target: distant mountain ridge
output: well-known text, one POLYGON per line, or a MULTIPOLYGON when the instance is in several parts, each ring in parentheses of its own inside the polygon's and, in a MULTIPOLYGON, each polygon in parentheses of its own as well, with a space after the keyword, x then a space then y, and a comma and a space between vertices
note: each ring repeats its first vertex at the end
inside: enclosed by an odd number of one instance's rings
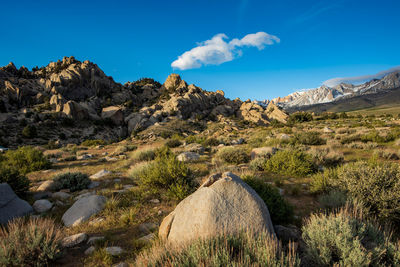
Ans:
POLYGON ((332 103, 333 104, 338 101, 342 102, 354 97, 359 97, 365 95, 380 93, 394 89, 400 88, 400 71, 395 71, 386 75, 380 79, 374 79, 359 85, 344 83, 339 84, 333 87, 330 87, 323 85, 318 88, 295 92, 287 96, 275 98, 270 101, 260 101, 260 103, 267 103, 271 102, 289 111, 293 111, 299 109, 303 110, 307 107, 320 104, 332 103))

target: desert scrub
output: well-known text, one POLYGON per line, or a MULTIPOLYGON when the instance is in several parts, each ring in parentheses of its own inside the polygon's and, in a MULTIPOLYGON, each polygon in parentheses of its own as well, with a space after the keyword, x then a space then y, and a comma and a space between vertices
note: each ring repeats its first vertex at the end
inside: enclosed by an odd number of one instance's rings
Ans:
POLYGON ((310 187, 310 191, 313 193, 326 193, 333 189, 335 184, 337 184, 338 176, 338 168, 328 168, 321 172, 314 174, 311 178, 310 187))
POLYGON ((100 139, 96 139, 92 140, 93 139, 88 139, 84 141, 80 144, 83 146, 90 146, 105 145, 106 143, 105 141, 100 139))
POLYGON ((315 148, 312 148, 306 152, 311 155, 313 157, 314 161, 317 165, 321 165, 330 167, 334 167, 344 162, 344 157, 343 153, 327 148, 321 148, 323 149, 315 148))
POLYGON ((35 126, 33 125, 26 125, 28 126, 24 127, 21 133, 25 138, 33 138, 37 136, 37 130, 35 126))
POLYGON ((288 203, 280 194, 278 189, 259 178, 249 176, 247 177, 243 177, 243 179, 249 186, 253 188, 265 203, 267 205, 273 224, 287 224, 293 222, 294 217, 294 213, 293 206, 288 203))
POLYGON ((307 112, 297 112, 289 115, 288 123, 291 124, 306 122, 314 120, 313 119, 313 117, 311 113, 307 112))
POLYGON ((206 147, 217 146, 221 143, 220 142, 218 139, 214 138, 209 138, 205 140, 201 143, 201 144, 206 147))
POLYGON ((223 266, 300 266, 300 260, 296 252, 293 244, 289 243, 287 250, 282 248, 279 242, 274 238, 265 233, 255 235, 248 232, 235 235, 224 235, 202 240, 198 240, 182 247, 173 247, 162 243, 158 243, 148 250, 140 254, 137 259, 135 266, 208 266, 212 267, 223 266))
POLYGON ((326 144, 326 140, 320 137, 320 133, 312 131, 308 132, 305 132, 295 133, 293 138, 291 139, 290 143, 294 145, 298 144, 307 145, 321 145, 326 144))
POLYGON ((30 182, 28 178, 23 175, 17 170, 14 168, 12 168, 5 166, 0 165, 0 183, 6 183, 10 185, 10 186, 17 195, 22 196, 29 190, 30 182))
POLYGON ((180 140, 176 139, 172 139, 168 140, 165 144, 165 146, 170 147, 168 148, 173 148, 178 147, 182 145, 182 142, 180 140))
POLYGON ((68 172, 66 173, 60 174, 55 177, 54 178, 54 179, 59 186, 59 189, 68 189, 72 192, 80 190, 87 189, 91 181, 88 176, 88 175, 78 172, 72 173, 68 172))
POLYGON ((167 194, 170 198, 174 198, 180 200, 182 199, 191 193, 193 188, 193 183, 190 170, 185 163, 177 160, 174 154, 166 152, 160 154, 154 161, 140 167, 141 168, 133 173, 133 178, 137 178, 139 184, 146 189, 164 189, 168 190, 167 194))
POLYGON ((17 150, 8 150, 4 155, 0 157, 0 167, 8 167, 13 168, 19 171, 23 175, 24 175, 30 172, 50 168, 52 164, 46 158, 42 152, 29 146, 19 147, 17 150))
POLYGON ((149 161, 154 160, 155 156, 155 150, 151 149, 147 149, 143 150, 144 149, 135 151, 131 154, 131 158, 134 160, 139 161, 149 161))
POLYGON ((323 194, 319 196, 318 200, 322 208, 329 209, 333 209, 341 207, 345 205, 347 200, 347 196, 345 192, 337 190, 332 190, 326 194, 323 194))
POLYGON ((400 168, 398 164, 394 163, 382 163, 371 161, 369 162, 359 162, 346 164, 339 170, 338 175, 337 186, 341 189, 346 191, 349 196, 362 202, 364 206, 368 208, 372 214, 384 221, 389 221, 395 223, 400 223, 400 168))
POLYGON ((390 241, 390 234, 385 232, 374 222, 366 219, 361 209, 356 205, 353 206, 347 205, 336 212, 325 214, 313 214, 306 220, 302 230, 302 236, 306 246, 305 254, 306 260, 309 266, 398 266, 400 263, 400 252, 398 244, 395 244, 390 241))
POLYGON ((231 164, 235 164, 237 165, 243 163, 247 163, 250 159, 250 157, 247 150, 241 147, 224 147, 219 150, 216 154, 216 158, 221 160, 226 163, 231 164))
POLYGON ((266 161, 264 166, 264 170, 268 172, 286 175, 301 176, 306 176, 315 172, 316 171, 316 167, 313 161, 311 156, 302 151, 296 150, 281 150, 272 155, 270 159, 266 161))
POLYGON ((60 245, 61 235, 61 231, 59 227, 55 225, 53 220, 41 218, 31 218, 27 219, 21 218, 8 222, 8 225, 0 228, 0 266, 47 266, 60 255, 61 249, 60 245))

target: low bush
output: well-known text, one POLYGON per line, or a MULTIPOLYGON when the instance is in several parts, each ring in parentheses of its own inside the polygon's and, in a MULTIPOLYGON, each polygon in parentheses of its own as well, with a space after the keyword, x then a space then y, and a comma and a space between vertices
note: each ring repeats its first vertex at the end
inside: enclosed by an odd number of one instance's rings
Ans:
POLYGON ((172 139, 168 140, 165 144, 165 146, 170 147, 168 148, 173 148, 178 147, 182 145, 182 142, 180 140, 176 139, 172 139))
POLYGON ((264 233, 256 235, 247 232, 234 235, 229 235, 219 236, 207 239, 195 241, 182 247, 174 247, 159 243, 141 254, 136 260, 135 266, 208 266, 212 267, 223 266, 300 266, 300 260, 292 243, 290 242, 286 251, 276 239, 264 233))
POLYGON ((326 140, 320 137, 320 133, 311 131, 312 132, 305 132, 295 133, 293 138, 291 139, 291 143, 295 145, 295 144, 310 145, 321 145, 326 144, 326 140))
POLYGON ((315 172, 316 171, 316 167, 312 159, 312 157, 304 152, 297 150, 281 150, 272 155, 270 159, 265 162, 264 169, 265 171, 280 174, 286 175, 301 176, 306 176, 315 172))
POLYGON ((341 207, 345 205, 347 200, 347 196, 345 192, 336 190, 333 190, 329 192, 329 193, 321 195, 318 199, 322 207, 326 209, 333 209, 341 207))
POLYGON ((288 122, 289 124, 298 123, 306 122, 314 120, 313 119, 313 117, 311 113, 307 112, 295 112, 297 113, 290 114, 289 117, 288 122))
POLYGON ((264 170, 264 166, 266 162, 268 159, 264 157, 258 157, 250 161, 249 165, 249 169, 255 171, 260 171, 264 170))
POLYGON ((138 179, 138 182, 142 187, 150 189, 164 189, 168 190, 167 195, 171 198, 179 200, 182 199, 191 193, 193 187, 193 183, 190 170, 185 163, 177 160, 174 154, 165 151, 158 155, 155 161, 142 166, 141 168, 133 173, 134 177, 138 179))
POLYGON ((310 191, 314 193, 327 193, 332 189, 335 184, 337 184, 338 176, 338 169, 336 168, 328 168, 330 169, 326 169, 322 172, 317 173, 312 176, 311 179, 310 187, 310 191))
POLYGON ((17 150, 9 150, 3 155, 5 156, 0 158, 0 168, 5 167, 12 168, 19 171, 23 175, 24 175, 30 172, 50 168, 52 164, 46 158, 42 152, 29 146, 19 147, 17 150))
POLYGON ((133 152, 131 157, 133 160, 142 161, 149 161, 154 160, 155 156, 155 151, 152 149, 147 149, 145 150, 138 150, 133 152))
POLYGON ((247 163, 250 159, 250 157, 247 150, 243 148, 239 147, 224 147, 219 150, 216 154, 216 158, 217 158, 229 164, 235 164, 237 165, 243 163, 247 163))
POLYGON ((88 139, 84 141, 80 144, 83 146, 93 146, 104 145, 107 143, 103 140, 98 139, 90 140, 92 139, 88 139))
POLYGON ((87 189, 91 181, 88 176, 88 175, 78 172, 72 173, 68 172, 66 173, 60 174, 53 178, 59 185, 59 189, 68 189, 72 192, 80 190, 87 189))
POLYGON ((360 208, 347 206, 336 212, 329 214, 313 214, 306 220, 302 230, 302 236, 306 245, 305 256, 308 266, 398 266, 400 263, 400 249, 398 244, 395 244, 390 241, 390 234, 382 230, 375 222, 367 220, 360 208))
POLYGON ((61 238, 61 231, 52 220, 40 218, 31 218, 27 219, 19 218, 9 222, 7 226, 0 228, 0 266, 49 266, 49 264, 60 256, 61 248, 60 244, 61 238))
POLYGON ((257 193, 263 200, 267 206, 272 219, 273 224, 287 224, 293 222, 294 217, 294 213, 293 206, 288 203, 280 194, 277 188, 267 183, 261 179, 252 177, 244 177, 244 181, 257 192, 257 193))
POLYGON ((35 126, 33 125, 27 125, 27 126, 23 128, 22 133, 23 136, 27 138, 33 138, 37 136, 37 130, 35 126))
POLYGON ((6 183, 10 185, 10 186, 17 195, 22 196, 29 190, 30 182, 28 178, 23 175, 17 170, 16 169, 5 166, 0 166, 0 183, 6 183))
POLYGON ((205 140, 202 143, 203 146, 208 147, 213 146, 217 146, 221 143, 220 142, 218 139, 214 138, 209 138, 205 140))

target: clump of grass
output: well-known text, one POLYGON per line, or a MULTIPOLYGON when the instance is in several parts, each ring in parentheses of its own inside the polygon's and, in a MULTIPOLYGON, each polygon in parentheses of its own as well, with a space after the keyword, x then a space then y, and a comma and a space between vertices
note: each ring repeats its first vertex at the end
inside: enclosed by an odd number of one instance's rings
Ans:
POLYGON ((60 245, 61 237, 61 231, 59 227, 55 225, 54 221, 49 219, 37 218, 31 218, 27 219, 19 218, 9 222, 7 226, 0 228, 0 266, 48 266, 49 264, 60 256, 61 249, 60 245))
POLYGON ((142 161, 150 161, 155 159, 155 150, 153 149, 146 149, 144 150, 138 150, 133 152, 131 156, 131 157, 133 160, 142 161))
POLYGON ((216 154, 216 158, 221 160, 224 162, 231 164, 235 164, 237 165, 243 163, 247 163, 250 159, 250 157, 247 150, 243 148, 239 147, 224 147, 219 150, 216 154))
POLYGON ((398 244, 395 244, 390 241, 390 234, 381 229, 374 221, 366 219, 365 215, 357 205, 352 206, 348 205, 330 214, 313 214, 306 220, 302 230, 302 236, 306 246, 305 254, 308 264, 314 266, 397 266, 400 262, 400 249, 398 244))
POLYGON ((104 145, 107 143, 103 140, 99 139, 90 140, 92 139, 86 139, 88 140, 84 140, 81 144, 83 146, 93 146, 104 145))
POLYGON ((321 195, 318 199, 322 207, 326 209, 333 209, 341 207, 345 205, 347 200, 347 196, 345 192, 337 190, 333 190, 329 192, 329 193, 321 195))
POLYGON ((309 132, 305 132, 295 133, 293 138, 292 138, 290 142, 293 144, 312 145, 321 145, 326 144, 326 140, 320 137, 320 133, 319 132, 315 132, 311 131, 309 132))
POLYGON ((176 139, 172 139, 168 140, 165 144, 165 146, 170 147, 168 148, 173 148, 178 147, 182 145, 182 142, 180 140, 176 139))
POLYGON ((138 266, 208 266, 212 267, 221 266, 300 266, 300 260, 292 243, 290 242, 286 251, 276 239, 265 233, 255 235, 249 232, 233 235, 224 235, 196 241, 181 247, 174 247, 161 243, 156 244, 150 249, 138 256, 135 265, 138 266))
POLYGON ((270 159, 265 162, 264 169, 265 171, 280 174, 286 175, 301 176, 306 176, 315 172, 316 171, 316 167, 312 159, 312 157, 304 152, 297 150, 281 150, 272 155, 270 159))
POLYGON ((338 169, 336 168, 328 168, 330 169, 326 169, 322 172, 317 173, 312 176, 311 179, 310 187, 310 191, 314 193, 326 193, 330 191, 333 187, 333 185, 337 183, 338 177, 338 169))

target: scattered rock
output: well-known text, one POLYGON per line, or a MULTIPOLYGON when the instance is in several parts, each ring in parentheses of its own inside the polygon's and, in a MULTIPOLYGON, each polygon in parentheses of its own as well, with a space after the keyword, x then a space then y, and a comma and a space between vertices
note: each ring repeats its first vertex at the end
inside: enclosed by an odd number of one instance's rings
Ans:
POLYGON ((34 200, 38 200, 52 197, 52 193, 47 191, 38 191, 40 192, 35 192, 33 195, 34 200))
POLYGON ((147 234, 150 233, 157 228, 157 224, 153 223, 149 222, 151 223, 143 223, 138 226, 139 230, 143 233, 147 234))
POLYGON ((37 191, 52 191, 56 190, 61 186, 56 181, 52 180, 46 180, 38 187, 37 191))
POLYGON ((192 240, 200 238, 204 238, 221 234, 237 233, 243 230, 250 230, 256 232, 267 232, 275 234, 268 209, 263 200, 259 197, 255 191, 234 174, 228 172, 219 176, 215 175, 211 176, 199 189, 179 203, 173 212, 164 218, 159 229, 159 237, 174 245, 185 243, 192 240))
POLYGON ((61 243, 62 246, 68 248, 73 247, 80 244, 86 240, 88 236, 87 235, 86 233, 79 233, 67 237, 62 240, 61 243))
POLYGON ((1 183, 0 186, 0 224, 5 224, 12 219, 17 217, 21 217, 33 213, 33 208, 29 204, 29 203, 23 200, 18 197, 7 183, 1 183))
POLYGON ((93 158, 93 155, 91 154, 83 154, 78 156, 77 155, 77 160, 85 160, 93 158))
POLYGON ((154 240, 155 240, 156 237, 155 234, 151 233, 149 234, 144 236, 138 239, 138 241, 145 242, 145 243, 149 243, 154 240))
POLYGON ((92 245, 93 245, 98 241, 104 240, 104 236, 92 236, 94 237, 90 237, 87 242, 87 244, 92 245))
POLYGON ((45 199, 40 199, 42 200, 36 200, 33 205, 34 210, 39 213, 41 213, 45 212, 49 210, 53 207, 53 204, 49 201, 45 199))
POLYGON ((250 155, 252 160, 258 157, 263 157, 268 158, 270 157, 278 151, 278 149, 274 147, 262 147, 258 148, 255 148, 252 150, 250 155))
POLYGON ((121 247, 115 246, 111 247, 106 247, 105 250, 107 253, 113 256, 117 256, 123 253, 124 251, 121 247))
POLYGON ((151 203, 158 204, 160 203, 160 200, 156 199, 152 199, 148 201, 151 203))
POLYGON ((92 195, 85 197, 81 198, 74 203, 64 214, 62 217, 62 220, 65 226, 75 226, 83 222, 88 220, 91 216, 96 214, 101 211, 104 207, 106 202, 106 198, 104 196, 92 195))
POLYGON ((117 179, 119 178, 115 179, 112 181, 115 183, 117 183, 121 182, 121 179, 117 179))
POLYGON ((91 246, 85 250, 84 253, 85 255, 89 255, 93 253, 95 251, 95 247, 93 246, 91 246))
POLYGON ((323 132, 326 133, 334 133, 334 129, 333 131, 332 129, 328 127, 324 127, 323 132))
POLYGON ((95 180, 103 177, 108 175, 112 173, 111 171, 108 171, 104 169, 102 170, 101 170, 95 174, 91 175, 90 178, 95 180))
POLYGON ((281 134, 279 138, 281 140, 289 140, 290 138, 290 136, 286 134, 281 134))
POLYGON ((195 143, 191 143, 193 144, 187 144, 189 145, 185 146, 185 151, 188 152, 194 152, 200 154, 204 153, 205 149, 202 145, 195 143))
POLYGON ((91 181, 91 182, 88 187, 88 189, 92 189, 99 186, 100 184, 100 182, 96 181, 91 181))
POLYGON ((246 141, 242 138, 239 138, 239 139, 231 141, 231 145, 239 145, 244 143, 246 141))
POLYGON ((183 162, 191 161, 195 161, 199 159, 200 157, 200 155, 194 152, 184 152, 182 153, 177 156, 177 160, 180 161, 185 161, 183 162))

